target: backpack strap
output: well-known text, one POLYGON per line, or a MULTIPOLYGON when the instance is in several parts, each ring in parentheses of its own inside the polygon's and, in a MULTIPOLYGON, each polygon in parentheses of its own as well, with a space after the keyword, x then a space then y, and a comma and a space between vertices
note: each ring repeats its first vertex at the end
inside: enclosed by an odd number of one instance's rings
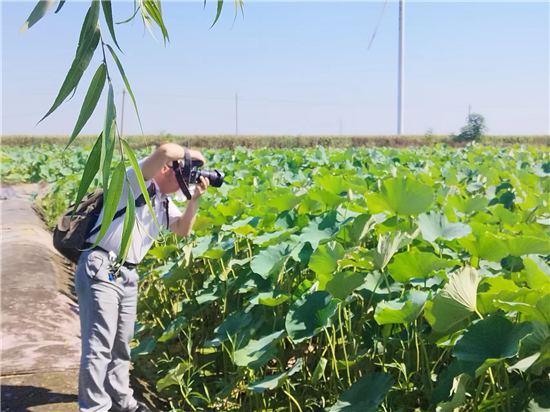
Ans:
MULTIPOLYGON (((136 199, 135 204, 136 208, 144 206, 147 202, 143 194, 142 194, 136 199)), ((156 194, 156 189, 153 181, 152 184, 148 187, 147 191, 150 198, 153 198, 156 194)), ((123 215, 126 211, 127 207, 125 207, 118 211, 117 211, 113 218, 113 221, 117 219, 123 215)), ((92 236, 101 230, 101 224, 92 230, 91 230, 87 236, 88 238, 92 236)))

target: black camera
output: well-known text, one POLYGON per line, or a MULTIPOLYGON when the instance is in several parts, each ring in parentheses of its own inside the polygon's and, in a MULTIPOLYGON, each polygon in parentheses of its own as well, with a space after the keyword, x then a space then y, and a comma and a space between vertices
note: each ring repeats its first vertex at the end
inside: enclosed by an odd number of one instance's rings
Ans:
POLYGON ((209 179, 210 185, 214 187, 221 187, 224 181, 224 172, 217 169, 212 170, 200 169, 196 166, 192 166, 191 170, 188 183, 191 184, 199 183, 201 176, 209 179))
POLYGON ((173 168, 175 172, 176 178, 182 191, 187 198, 190 199, 191 195, 188 188, 188 184, 195 184, 200 183, 200 178, 201 176, 209 179, 210 185, 214 187, 221 187, 224 181, 224 172, 218 169, 210 170, 200 168, 204 163, 200 160, 196 159, 192 159, 190 154, 187 148, 184 148, 184 162, 178 161, 173 161, 173 168))

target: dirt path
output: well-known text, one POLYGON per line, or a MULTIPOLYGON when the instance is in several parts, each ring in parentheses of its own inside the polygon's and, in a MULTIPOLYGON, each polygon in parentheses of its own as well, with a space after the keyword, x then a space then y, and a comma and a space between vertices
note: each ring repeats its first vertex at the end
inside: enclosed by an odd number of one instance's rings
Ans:
MULTIPOLYGON (((80 326, 73 280, 74 269, 69 262, 60 256, 52 245, 52 236, 33 208, 29 195, 34 192, 43 193, 48 189, 37 185, 23 185, 10 188, 2 187, 0 195, 1 219, 1 321, 2 325, 1 348, 1 412, 43 412, 47 411, 64 412, 77 412, 78 372, 80 357, 80 326)), ((152 406, 142 395, 144 389, 133 379, 132 385, 138 399, 152 406)))

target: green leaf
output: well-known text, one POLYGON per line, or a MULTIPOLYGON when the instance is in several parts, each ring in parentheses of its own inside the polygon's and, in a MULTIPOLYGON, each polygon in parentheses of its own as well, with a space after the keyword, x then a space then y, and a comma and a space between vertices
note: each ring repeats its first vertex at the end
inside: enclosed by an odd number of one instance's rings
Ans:
POLYGON ((107 231, 117 210, 117 207, 120 201, 125 177, 125 171, 123 162, 120 162, 113 173, 111 180, 110 189, 104 202, 103 217, 99 234, 97 239, 93 246, 89 249, 93 249, 101 240, 107 231))
POLYGON ((219 18, 220 17, 223 5, 223 0, 218 0, 217 6, 217 10, 215 19, 210 29, 215 25, 219 18))
POLYGON ((185 373, 193 367, 193 363, 183 361, 174 368, 170 370, 166 376, 158 381, 156 387, 157 391, 159 392, 168 387, 172 385, 179 385, 182 380, 185 373))
POLYGON ((135 156, 133 152, 128 143, 124 140, 120 139, 122 143, 125 153, 133 169, 135 174, 142 193, 146 201, 149 211, 150 215, 152 216, 157 228, 160 229, 160 228, 153 211, 150 199, 145 183, 141 169, 135 156))
POLYGON ((254 305, 258 304, 272 307, 277 306, 290 299, 290 294, 282 290, 275 289, 267 292, 262 292, 250 299, 250 304, 254 305))
POLYGON ((158 340, 158 342, 164 342, 177 336, 177 335, 183 328, 187 323, 187 319, 184 317, 179 317, 172 321, 166 328, 163 334, 158 340))
POLYGON ((324 215, 319 216, 309 222, 300 235, 300 240, 303 242, 309 242, 314 250, 316 249, 321 241, 331 238, 337 234, 341 225, 344 222, 338 222, 336 218, 337 216, 335 211, 331 211, 324 215))
POLYGON ((143 10, 145 10, 148 16, 154 20, 160 28, 163 35, 165 45, 167 39, 169 42, 169 37, 168 32, 163 21, 162 15, 160 7, 160 2, 155 0, 140 0, 140 4, 143 10))
POLYGON ((430 276, 437 275, 441 275, 446 278, 446 275, 439 273, 445 268, 452 267, 458 263, 457 261, 441 259, 432 253, 413 250, 395 255, 393 262, 388 265, 388 269, 390 274, 395 281, 403 283, 413 279, 424 279, 430 276))
POLYGON ((344 249, 338 242, 331 242, 324 245, 320 245, 310 257, 309 268, 319 275, 323 275, 330 274, 336 271, 338 267, 338 261, 344 257, 344 249))
POLYGON ((506 244, 508 249, 508 253, 513 256, 523 256, 531 254, 536 255, 546 255, 550 254, 550 242, 545 239, 541 239, 529 236, 514 236, 506 239, 506 244))
POLYGON ((268 206, 276 209, 278 213, 289 210, 291 210, 301 201, 301 197, 291 194, 284 194, 270 199, 268 202, 268 206))
POLYGON ((372 230, 373 230, 378 221, 377 220, 376 216, 372 216, 367 214, 361 214, 355 218, 351 227, 349 231, 351 241, 357 244, 359 242, 372 230))
POLYGON ((516 214, 505 208, 502 204, 499 204, 490 208, 490 212, 493 216, 498 222, 505 223, 512 226, 520 222, 521 220, 520 216, 516 214))
POLYGON ((136 113, 140 127, 143 133, 143 130, 138 110, 136 100, 128 80, 126 76, 122 66, 116 54, 110 45, 106 44, 106 46, 109 50, 115 62, 116 63, 127 90, 133 102, 136 113))
POLYGON ((346 391, 341 394, 336 402, 328 412, 378 412, 378 406, 382 403, 386 394, 391 388, 393 384, 393 379, 390 373, 383 372, 374 372, 360 378, 346 391))
POLYGON ((395 234, 395 237, 392 233, 380 234, 379 237, 378 242, 375 250, 372 250, 366 253, 372 257, 375 269, 379 270, 383 270, 388 264, 394 255, 398 250, 401 243, 406 237, 406 233, 399 233, 395 234))
POLYGON ((374 317, 378 324, 407 324, 412 322, 419 316, 423 309, 426 302, 430 295, 426 292, 414 290, 407 291, 403 297, 397 300, 393 300, 388 302, 382 302, 377 305, 375 312, 374 317))
POLYGON ((325 291, 318 291, 311 293, 305 293, 295 302, 291 306, 286 317, 285 324, 286 329, 291 340, 295 343, 299 343, 316 335, 325 327, 329 324, 330 317, 335 313, 337 304, 329 293, 325 291))
POLYGON ((257 340, 251 340, 246 347, 235 351, 234 359, 234 363, 239 366, 244 366, 253 369, 258 369, 270 360, 277 356, 277 344, 287 333, 283 330, 269 335, 257 340))
POLYGON ((57 96, 52 106, 43 118, 39 122, 43 121, 47 117, 61 105, 73 90, 75 90, 84 72, 87 68, 99 43, 100 36, 98 23, 99 11, 99 1, 93 1, 87 13, 83 24, 75 57, 57 96))
POLYGON ((454 273, 441 291, 437 294, 433 300, 433 305, 431 312, 435 319, 432 327, 435 332, 442 333, 449 331, 456 325, 476 312, 476 299, 477 289, 480 279, 475 269, 471 267, 465 267, 454 273))
POLYGON ((541 291, 550 292, 550 268, 546 262, 538 256, 534 255, 530 255, 522 260, 525 267, 526 278, 528 286, 532 289, 541 291))
POLYGON ((215 335, 214 339, 210 341, 206 341, 204 347, 219 346, 219 345, 238 333, 242 329, 249 325, 253 317, 251 313, 240 310, 227 317, 223 323, 214 330, 215 335))
POLYGON ((331 273, 321 277, 319 289, 324 290, 331 294, 335 298, 344 301, 357 288, 365 283, 365 274, 358 272, 338 272, 333 275, 331 273), (323 286, 320 286, 322 282, 323 286))
POLYGON ((141 340, 140 341, 139 345, 131 349, 131 357, 133 360, 136 356, 145 355, 150 353, 155 349, 157 342, 157 340, 153 338, 149 337, 148 337, 141 340))
POLYGON ((303 358, 299 358, 291 368, 284 372, 277 374, 272 375, 260 381, 254 382, 248 385, 248 389, 254 392, 259 393, 263 393, 267 389, 274 389, 278 387, 285 382, 288 377, 300 371, 303 362, 303 358))
POLYGON ((521 340, 531 333, 532 327, 530 323, 513 324, 506 317, 493 315, 487 318, 475 321, 471 324, 456 342, 453 351, 453 355, 457 357, 463 363, 466 373, 476 378, 482 374, 488 367, 505 359, 516 356, 518 352, 521 340))
POLYGON ((100 162, 101 150, 102 135, 100 135, 96 141, 91 151, 87 161, 82 175, 82 179, 78 189, 77 197, 75 202, 75 206, 73 210, 72 215, 74 215, 79 204, 86 194, 91 183, 95 177, 99 169, 100 162))
POLYGON ((270 246, 258 253, 253 259, 251 263, 251 268, 254 273, 256 273, 265 278, 269 277, 271 274, 279 272, 282 268, 288 257, 292 249, 287 243, 282 243, 275 246, 270 246))
POLYGON ((483 211, 487 205, 488 201, 485 196, 478 195, 471 197, 463 197, 459 195, 455 195, 447 197, 447 204, 455 209, 461 213, 465 215, 472 215, 483 211))
POLYGON ((341 176, 327 174, 325 175, 315 175, 314 180, 315 184, 324 190, 336 195, 340 196, 343 194, 347 194, 349 187, 341 176))
POLYGON ((120 51, 122 51, 119 46, 116 39, 114 27, 113 22, 112 10, 111 5, 111 0, 102 0, 101 2, 106 22, 110 32, 112 38, 115 43, 115 44, 120 51))
POLYGON ((67 0, 61 0, 59 4, 57 9, 55 11, 56 15, 59 12, 64 5, 66 1, 67 0))
POLYGON ((84 101, 77 121, 68 143, 67 144, 65 150, 67 149, 77 136, 87 122, 94 111, 103 90, 106 78, 106 66, 102 63, 97 70, 93 77, 84 101))
POLYGON ((468 237, 459 239, 458 243, 468 251, 473 256, 486 260, 494 262, 498 262, 507 255, 506 248, 504 241, 491 233, 485 233, 479 236, 471 235, 468 237))
POLYGON ((468 236, 472 231, 470 226, 462 223, 450 223, 446 216, 439 212, 427 212, 429 213, 424 213, 418 216, 417 223, 422 233, 422 237, 429 242, 433 242, 439 239, 452 240, 468 236))
POLYGON ((20 29, 19 34, 21 34, 38 22, 53 6, 58 0, 40 0, 36 5, 27 20, 20 29))
POLYGON ((111 82, 109 82, 108 96, 103 129, 103 141, 101 161, 100 167, 103 174, 103 189, 107 194, 110 168, 110 162, 105 161, 110 155, 108 150, 110 146, 110 142, 115 140, 115 117, 114 94, 111 82))
POLYGON ((471 377, 465 374, 462 374, 454 378, 452 391, 454 394, 452 400, 437 406, 436 412, 454 412, 463 408, 460 408, 465 404, 466 400, 466 394, 467 386, 471 380, 471 377))
POLYGON ((320 379, 324 374, 328 361, 326 358, 322 357, 323 358, 320 358, 314 371, 312 375, 311 382, 311 383, 315 385, 320 379))
POLYGON ((434 194, 432 190, 429 186, 409 178, 393 178, 383 181, 380 193, 366 194, 367 205, 371 213, 391 212, 393 214, 404 216, 413 215, 417 215, 427 210, 431 206, 434 199, 434 194))
POLYGON ((120 252, 118 256, 117 263, 122 264, 126 259, 131 243, 132 238, 132 234, 134 227, 136 218, 135 209, 135 200, 133 192, 129 184, 128 183, 128 188, 127 209, 125 213, 121 241, 120 252))

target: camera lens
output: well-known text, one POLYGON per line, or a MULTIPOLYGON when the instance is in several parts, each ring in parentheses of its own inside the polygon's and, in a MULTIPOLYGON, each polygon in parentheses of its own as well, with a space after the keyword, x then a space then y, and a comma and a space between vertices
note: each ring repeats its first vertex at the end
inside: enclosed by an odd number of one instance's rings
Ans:
POLYGON ((198 182, 200 176, 202 176, 209 179, 210 185, 214 187, 221 187, 224 181, 224 175, 223 171, 217 170, 219 169, 209 170, 199 169, 197 172, 197 180, 198 182))

